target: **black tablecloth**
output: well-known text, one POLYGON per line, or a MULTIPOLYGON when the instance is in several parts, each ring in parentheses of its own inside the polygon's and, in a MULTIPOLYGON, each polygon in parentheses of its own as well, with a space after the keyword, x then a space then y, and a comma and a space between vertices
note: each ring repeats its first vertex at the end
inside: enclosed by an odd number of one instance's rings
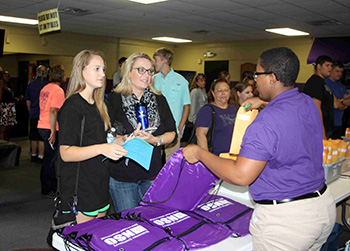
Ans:
POLYGON ((0 140, 0 168, 14 166, 19 164, 19 158, 21 151, 21 147, 13 143, 8 142, 6 141, 0 140))

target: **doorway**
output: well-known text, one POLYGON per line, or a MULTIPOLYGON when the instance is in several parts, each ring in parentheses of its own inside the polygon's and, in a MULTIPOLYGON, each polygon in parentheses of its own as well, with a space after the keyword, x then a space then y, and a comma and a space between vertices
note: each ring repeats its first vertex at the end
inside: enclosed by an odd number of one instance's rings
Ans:
POLYGON ((223 60, 221 61, 205 61, 205 70, 204 74, 205 74, 207 79, 206 82, 206 88, 207 92, 208 92, 213 81, 218 78, 219 73, 222 71, 229 71, 229 61, 227 60, 223 60))

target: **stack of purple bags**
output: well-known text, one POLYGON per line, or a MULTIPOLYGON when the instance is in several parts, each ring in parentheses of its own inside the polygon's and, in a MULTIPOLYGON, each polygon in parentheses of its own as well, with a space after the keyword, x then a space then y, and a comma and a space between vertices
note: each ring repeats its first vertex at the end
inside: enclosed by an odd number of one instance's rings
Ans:
POLYGON ((71 246, 75 246, 85 250, 176 250, 188 250, 204 248, 217 243, 231 236, 239 237, 249 234, 249 223, 252 213, 252 209, 232 200, 220 196, 207 194, 218 180, 201 162, 190 164, 183 159, 181 148, 167 162, 144 197, 141 206, 99 219, 94 220, 78 225, 66 227, 60 235, 71 246))

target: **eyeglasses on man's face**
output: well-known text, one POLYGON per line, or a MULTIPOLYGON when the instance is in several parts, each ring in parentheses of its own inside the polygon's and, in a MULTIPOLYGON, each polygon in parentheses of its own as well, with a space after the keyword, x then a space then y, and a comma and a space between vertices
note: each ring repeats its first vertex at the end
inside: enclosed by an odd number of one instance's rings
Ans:
POLYGON ((132 68, 137 70, 139 74, 144 75, 147 71, 148 75, 152 76, 154 74, 154 70, 152 69, 147 69, 143 67, 139 67, 135 68, 132 68))
POLYGON ((252 74, 252 76, 254 79, 258 77, 258 75, 263 75, 274 74, 277 80, 279 80, 277 76, 274 72, 258 72, 254 71, 252 74))

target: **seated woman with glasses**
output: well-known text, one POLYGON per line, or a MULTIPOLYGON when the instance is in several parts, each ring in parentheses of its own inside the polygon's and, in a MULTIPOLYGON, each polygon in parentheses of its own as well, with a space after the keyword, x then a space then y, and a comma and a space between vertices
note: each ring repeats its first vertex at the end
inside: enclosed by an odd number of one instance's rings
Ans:
POLYGON ((123 67, 123 77, 121 82, 113 92, 109 94, 107 101, 108 109, 112 124, 116 121, 120 122, 128 135, 138 129, 138 125, 135 108, 140 103, 145 104, 147 108, 148 127, 153 127, 157 128, 153 132, 141 130, 136 136, 155 146, 154 148, 149 171, 147 171, 136 162, 124 158, 116 162, 110 160, 110 192, 116 212, 132 208, 137 206, 159 172, 163 166, 161 152, 162 145, 168 144, 173 142, 177 136, 176 131, 175 122, 166 99, 160 92, 155 90, 153 86, 153 66, 151 58, 146 53, 134 53, 126 61, 123 67))
POLYGON ((216 79, 212 84, 209 91, 208 95, 208 99, 209 105, 202 108, 197 115, 196 124, 195 122, 197 140, 197 144, 208 151, 207 134, 211 126, 212 120, 212 107, 215 111, 216 117, 213 138, 213 153, 216 155, 223 153, 229 152, 234 126, 236 116, 238 108, 228 103, 230 96, 230 87, 225 79, 216 79))

